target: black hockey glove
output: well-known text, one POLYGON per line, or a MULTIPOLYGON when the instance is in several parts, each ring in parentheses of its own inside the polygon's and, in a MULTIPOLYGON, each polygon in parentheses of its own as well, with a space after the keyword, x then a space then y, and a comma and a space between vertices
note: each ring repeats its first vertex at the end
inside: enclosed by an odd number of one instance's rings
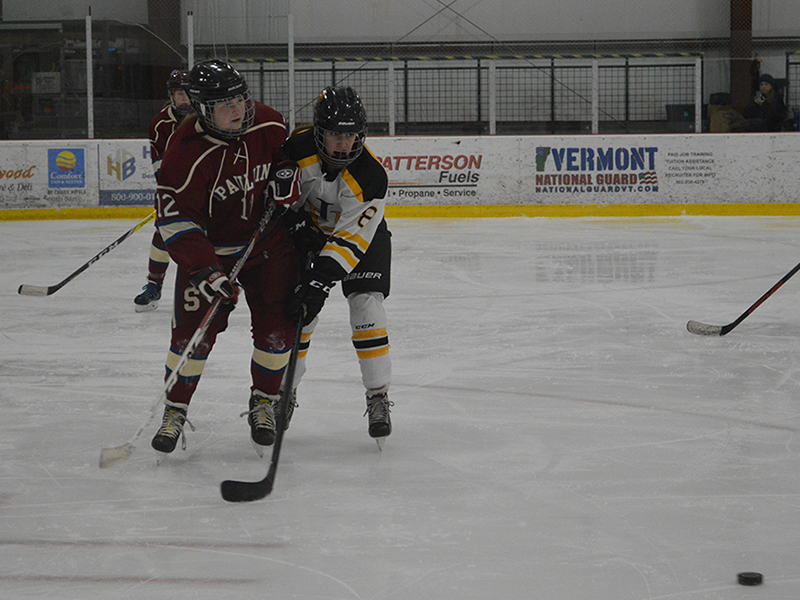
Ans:
POLYGON ((298 212, 292 210, 288 210, 284 213, 283 217, 289 231, 292 242, 298 254, 304 259, 310 255, 314 258, 321 251, 327 242, 327 235, 318 227, 314 223, 310 216, 302 210, 298 212))
POLYGON ((266 196, 267 204, 272 201, 281 206, 288 207, 295 203, 300 198, 299 167, 295 161, 285 160, 272 165, 266 188, 266 196))
POLYGON ((220 303, 220 311, 230 313, 235 309, 238 302, 240 290, 241 290, 239 283, 235 281, 233 282, 234 294, 232 300, 222 300, 220 303))
POLYGON ((215 297, 221 297, 223 305, 231 305, 230 311, 235 304, 238 294, 238 287, 233 284, 219 266, 215 265, 207 268, 193 275, 190 279, 191 283, 208 302, 213 302, 215 297))
POLYGON ((323 307, 329 295, 331 288, 336 284, 323 275, 311 269, 303 273, 301 282, 296 287, 287 304, 287 315, 297 318, 301 313, 301 306, 306 305, 306 314, 303 325, 310 323, 319 313, 323 307))

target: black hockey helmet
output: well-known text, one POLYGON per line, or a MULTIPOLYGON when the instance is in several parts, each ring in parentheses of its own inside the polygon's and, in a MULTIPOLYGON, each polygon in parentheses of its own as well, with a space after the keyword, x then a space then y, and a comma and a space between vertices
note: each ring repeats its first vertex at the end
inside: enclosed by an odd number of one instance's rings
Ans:
POLYGON ((167 81, 167 88, 169 92, 182 89, 185 90, 189 82, 189 71, 176 69, 171 72, 167 81))
POLYGON ((229 64, 216 59, 212 59, 197 64, 190 72, 188 85, 186 89, 193 107, 204 130, 215 137, 225 140, 235 139, 245 133, 253 123, 255 108, 250 96, 249 88, 243 76, 229 64), (239 100, 245 103, 245 114, 241 127, 236 130, 227 130, 221 129, 215 125, 213 116, 215 104, 233 100, 239 100))
POLYGON ((181 90, 185 92, 189 82, 189 71, 175 69, 170 74, 166 83, 168 92, 169 101, 170 105, 180 120, 190 111, 190 107, 177 105, 174 95, 175 92, 181 90))
POLYGON ((350 87, 332 87, 328 86, 322 91, 314 107, 314 135, 318 153, 324 162, 330 167, 337 170, 343 169, 359 156, 363 150, 367 127, 367 117, 365 109, 359 95, 350 87), (325 132, 330 132, 334 134, 356 134, 356 138, 350 151, 346 153, 336 151, 332 157, 325 149, 325 132))

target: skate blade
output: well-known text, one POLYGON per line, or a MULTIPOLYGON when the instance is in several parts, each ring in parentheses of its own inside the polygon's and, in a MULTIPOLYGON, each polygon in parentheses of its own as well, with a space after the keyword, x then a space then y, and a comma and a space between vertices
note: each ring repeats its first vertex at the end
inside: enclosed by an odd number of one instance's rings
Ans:
POLYGON ((253 441, 251 437, 250 441, 255 451, 259 458, 263 458, 265 453, 265 449, 269 447, 257 444, 255 441, 253 441))
POLYGON ((156 466, 160 466, 165 459, 169 456, 168 453, 163 452, 159 451, 155 451, 156 453, 156 466))
POLYGON ((107 468, 127 460, 133 451, 135 447, 129 443, 127 443, 121 446, 112 448, 103 448, 100 453, 99 466, 101 468, 107 468))
POLYGON ((154 310, 158 307, 158 301, 152 302, 146 305, 141 305, 135 304, 135 312, 137 313, 148 312, 154 310))
POLYGON ((378 447, 379 451, 381 451, 382 453, 383 447, 383 446, 387 438, 385 436, 383 437, 374 438, 378 447))

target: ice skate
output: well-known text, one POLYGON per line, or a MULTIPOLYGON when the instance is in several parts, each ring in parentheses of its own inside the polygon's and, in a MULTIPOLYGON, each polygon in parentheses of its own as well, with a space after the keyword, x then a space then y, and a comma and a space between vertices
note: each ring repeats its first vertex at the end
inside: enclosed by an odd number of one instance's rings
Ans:
POLYGON ((149 281, 143 288, 142 292, 134 298, 135 308, 135 312, 144 312, 156 309, 161 296, 161 285, 149 281))
POLYGON ((159 464, 163 456, 174 451, 180 437, 182 441, 182 449, 186 450, 186 442, 184 432, 184 424, 189 422, 189 426, 194 430, 193 425, 187 419, 187 407, 184 405, 167 402, 165 407, 161 425, 152 440, 151 445, 154 449, 160 453, 158 460, 159 464))
POLYGON ((384 390, 368 390, 366 400, 367 408, 364 415, 368 417, 368 430, 370 437, 374 438, 381 451, 386 438, 391 434, 392 428, 390 416, 390 407, 395 404, 388 399, 388 393, 384 390))
MULTIPOLYGON (((296 400, 297 394, 297 390, 295 387, 291 393, 290 397, 288 399, 287 409, 285 419, 283 422, 283 429, 284 431, 288 430, 293 414, 294 410, 298 405, 296 400)), ((274 411, 276 424, 281 424, 280 406, 280 402, 275 404, 274 411)))
POLYGON ((279 400, 279 396, 275 395, 269 396, 258 390, 254 390, 249 400, 249 411, 244 412, 240 416, 247 415, 249 424, 251 429, 251 440, 259 456, 263 456, 263 448, 270 446, 274 443, 276 432, 275 407, 279 400))

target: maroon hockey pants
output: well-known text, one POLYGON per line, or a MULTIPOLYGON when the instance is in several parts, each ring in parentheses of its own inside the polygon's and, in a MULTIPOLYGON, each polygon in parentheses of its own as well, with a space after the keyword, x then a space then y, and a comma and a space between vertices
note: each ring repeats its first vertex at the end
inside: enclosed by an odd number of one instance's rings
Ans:
MULTIPOLYGON (((285 313, 285 303, 299 280, 298 261, 285 229, 280 225, 272 230, 273 235, 267 240, 259 242, 239 275, 238 280, 251 315, 251 328, 254 350, 251 362, 252 389, 257 389, 267 394, 278 394, 281 380, 293 340, 293 322, 285 313)), ((189 282, 190 274, 179 268, 176 277, 172 337, 167 363, 167 377, 210 307, 210 305, 189 282)), ((228 327, 229 312, 223 308, 218 311, 203 340, 185 367, 168 396, 169 402, 189 404, 217 335, 228 327)), ((236 259, 220 257, 223 269, 229 273, 236 259)), ((242 310, 240 297, 238 310, 242 310)))

